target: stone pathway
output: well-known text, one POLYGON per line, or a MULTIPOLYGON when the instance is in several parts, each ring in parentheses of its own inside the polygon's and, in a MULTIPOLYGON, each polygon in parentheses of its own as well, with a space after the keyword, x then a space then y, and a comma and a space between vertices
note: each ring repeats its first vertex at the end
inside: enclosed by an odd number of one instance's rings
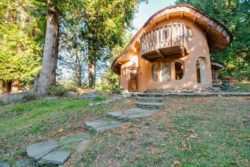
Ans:
POLYGON ((42 163, 48 164, 48 163, 61 165, 64 164, 65 161, 70 157, 71 153, 66 151, 53 151, 40 158, 39 162, 37 163, 42 164, 44 164, 42 163))
MULTIPOLYGON (((63 165, 70 157, 73 151, 81 152, 85 150, 88 143, 89 142, 90 134, 86 133, 78 133, 80 134, 71 135, 73 136, 62 137, 57 140, 44 141, 42 142, 32 144, 28 146, 26 150, 28 157, 23 159, 19 160, 16 161, 16 166, 19 167, 33 167, 37 165, 35 164, 40 164, 40 166, 44 164, 63 165)), ((4 167, 6 166, 1 166, 0 162, 0 167, 4 167)))
MULTIPOLYGON (((39 143, 35 143, 28 146, 26 151, 27 151, 28 158, 23 159, 16 161, 16 167, 33 167, 35 163, 42 164, 47 164, 62 165, 70 158, 72 151, 76 151, 79 153, 84 153, 89 143, 90 134, 86 133, 80 133, 75 135, 67 137, 62 137, 57 140, 44 141, 39 143)), ((109 130, 122 127, 123 121, 127 121, 149 117, 158 109, 163 107, 162 101, 165 99, 162 97, 152 97, 148 96, 142 97, 138 96, 136 97, 137 103, 136 101, 137 108, 133 108, 121 111, 107 113, 108 118, 102 119, 104 120, 85 121, 84 124, 90 132, 94 132, 99 133, 109 130)), ((114 97, 114 98, 105 102, 105 101, 96 105, 104 104, 108 104, 123 99, 120 97, 114 97)), ((6 162, 0 162, 0 167, 9 167, 9 164, 6 162)))
POLYGON ((38 143, 33 144, 28 146, 26 151, 28 156, 31 158, 36 159, 34 160, 38 160, 40 159, 44 156, 49 153, 53 150, 57 148, 59 146, 59 142, 52 140, 50 141, 46 141, 38 143))
POLYGON ((154 111, 152 110, 148 110, 137 108, 134 108, 126 110, 119 112, 110 112, 106 115, 108 116, 115 119, 123 121, 127 121, 141 118, 148 117, 152 115, 154 111))
POLYGON ((112 129, 116 128, 120 128, 122 126, 121 122, 109 120, 97 120, 95 121, 87 121, 84 123, 87 128, 91 131, 98 132, 102 132, 112 129))

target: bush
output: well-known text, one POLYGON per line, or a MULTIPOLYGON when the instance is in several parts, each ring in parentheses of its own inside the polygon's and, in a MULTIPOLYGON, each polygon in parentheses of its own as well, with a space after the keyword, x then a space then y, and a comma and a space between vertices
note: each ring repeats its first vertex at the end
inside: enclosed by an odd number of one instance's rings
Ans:
POLYGON ((66 91, 64 87, 61 85, 54 85, 56 86, 51 86, 49 90, 49 94, 51 95, 58 96, 62 96, 65 92, 66 91))

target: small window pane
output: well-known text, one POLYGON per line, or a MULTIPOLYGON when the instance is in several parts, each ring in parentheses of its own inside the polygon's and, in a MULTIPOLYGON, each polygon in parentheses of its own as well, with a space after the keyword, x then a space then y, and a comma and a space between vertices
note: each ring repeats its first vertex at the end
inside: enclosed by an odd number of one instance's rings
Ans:
POLYGON ((166 63, 163 63, 162 66, 162 81, 170 81, 171 79, 171 75, 170 64, 166 63))
POLYGON ((158 64, 153 64, 152 67, 152 77, 154 81, 158 81, 158 73, 159 69, 158 64))

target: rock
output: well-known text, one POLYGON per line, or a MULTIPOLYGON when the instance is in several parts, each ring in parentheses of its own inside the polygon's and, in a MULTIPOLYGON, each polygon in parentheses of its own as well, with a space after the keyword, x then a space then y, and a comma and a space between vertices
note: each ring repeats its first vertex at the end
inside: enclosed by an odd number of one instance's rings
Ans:
POLYGON ((98 120, 96 121, 87 121, 84 123, 87 128, 96 132, 101 132, 112 129, 121 127, 121 123, 116 121, 107 120, 103 121, 105 120, 98 120))
POLYGON ((80 98, 85 99, 93 99, 97 98, 98 95, 94 93, 88 93, 80 96, 82 97, 80 98))
POLYGON ((15 103, 24 101, 27 96, 31 96, 32 95, 31 92, 21 92, 23 93, 18 93, 6 94, 0 95, 0 105, 3 105, 15 103))
POLYGON ((119 96, 115 96, 111 98, 115 101, 119 101, 123 99, 123 97, 119 96))
POLYGON ((0 167, 10 167, 10 166, 8 162, 0 162, 0 167))
POLYGON ((25 159, 17 160, 16 162, 16 166, 19 167, 34 167, 35 166, 34 163, 35 165, 34 161, 30 160, 32 159, 26 158, 25 159))
POLYGON ((76 92, 72 91, 67 91, 62 95, 68 97, 78 96, 78 94, 76 92))
POLYGON ((230 83, 226 83, 226 82, 222 84, 220 88, 222 88, 220 89, 224 91, 228 90, 233 89, 233 87, 230 83))
POLYGON ((136 103, 137 107, 144 109, 151 109, 149 110, 153 109, 152 110, 163 108, 165 106, 161 103, 157 102, 150 102, 152 103, 148 102, 136 102, 135 105, 136 103))
POLYGON ((109 112, 107 115, 116 119, 121 120, 125 120, 123 121, 136 119, 148 117, 152 115, 154 111, 152 110, 145 110, 138 108, 131 108, 133 109, 129 109, 121 112, 109 112))
POLYGON ((33 144, 28 146, 27 148, 27 152, 28 156, 35 159, 35 160, 39 160, 42 157, 55 149, 59 146, 59 143, 56 141, 52 140, 50 141, 46 141, 38 143, 33 144))
POLYGON ((44 156, 40 159, 39 163, 43 164, 44 163, 49 163, 58 165, 62 165, 63 164, 67 161, 71 154, 70 152, 62 151, 53 151, 49 153, 44 156))

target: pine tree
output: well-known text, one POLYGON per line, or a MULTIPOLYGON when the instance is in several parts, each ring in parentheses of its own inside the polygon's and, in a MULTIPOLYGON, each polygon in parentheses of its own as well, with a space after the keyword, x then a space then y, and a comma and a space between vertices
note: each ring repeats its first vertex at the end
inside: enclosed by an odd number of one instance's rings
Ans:
POLYGON ((0 53, 0 81, 2 81, 5 94, 11 92, 11 85, 13 81, 31 82, 37 74, 40 68, 41 56, 41 40, 43 35, 42 31, 42 22, 41 22, 29 12, 35 10, 34 6, 33 6, 25 1, 18 0, 20 1, 3 0, 0 4, 1 13, 0 14, 0 44, 1 48, 0 53))

